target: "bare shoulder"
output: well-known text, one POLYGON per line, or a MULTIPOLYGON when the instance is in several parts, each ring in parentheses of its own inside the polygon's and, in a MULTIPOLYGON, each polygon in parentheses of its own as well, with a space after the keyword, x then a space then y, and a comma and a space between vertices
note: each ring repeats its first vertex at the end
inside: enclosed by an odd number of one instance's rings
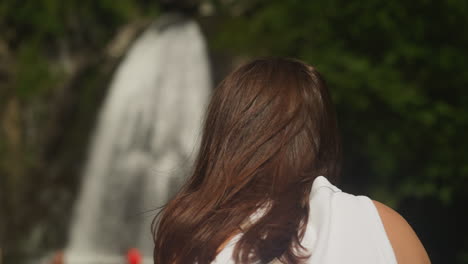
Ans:
POLYGON ((427 264, 431 263, 427 253, 415 232, 405 219, 397 212, 384 204, 376 201, 373 201, 382 220, 386 232, 394 251, 399 264, 427 264))

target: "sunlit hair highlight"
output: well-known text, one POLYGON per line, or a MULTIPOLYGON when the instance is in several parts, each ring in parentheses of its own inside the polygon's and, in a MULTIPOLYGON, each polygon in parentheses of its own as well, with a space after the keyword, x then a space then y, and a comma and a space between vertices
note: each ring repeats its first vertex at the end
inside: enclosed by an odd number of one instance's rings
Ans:
POLYGON ((318 72, 311 66, 297 60, 280 58, 256 59, 239 68, 224 79, 215 90, 208 108, 200 148, 192 174, 182 188, 162 210, 160 216, 153 224, 155 239, 154 260, 156 264, 209 263, 215 259, 218 248, 234 234, 243 233, 234 250, 233 257, 236 263, 267 263, 276 258, 285 263, 300 263, 310 255, 301 244, 309 214, 309 198, 312 182, 318 175, 324 175, 332 181, 339 175, 341 152, 334 110, 324 81, 318 72), (259 217, 251 218, 256 212, 259 217))

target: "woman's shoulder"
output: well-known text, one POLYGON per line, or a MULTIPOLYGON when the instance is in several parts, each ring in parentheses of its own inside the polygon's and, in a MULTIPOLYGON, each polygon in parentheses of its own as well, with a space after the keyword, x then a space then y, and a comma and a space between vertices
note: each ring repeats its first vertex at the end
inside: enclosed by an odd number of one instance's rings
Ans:
POLYGON ((353 249, 360 247, 365 248, 374 247, 378 248, 379 254, 385 256, 390 262, 422 264, 430 263, 429 258, 422 244, 414 231, 405 219, 394 210, 382 203, 373 200, 366 196, 351 194, 343 191, 331 183, 324 176, 319 176, 313 183, 311 194, 311 224, 318 229, 326 229, 333 230, 327 239, 327 246, 349 244, 348 242, 353 243, 353 249), (322 216, 318 220, 317 216, 322 216))
POLYGON ((384 204, 377 201, 373 200, 375 206, 383 223, 385 230, 390 241, 397 259, 398 263, 403 264, 407 263, 410 264, 416 264, 420 263, 422 264, 431 263, 427 253, 415 232, 406 220, 401 215, 391 208, 384 204))
POLYGON ((371 200, 367 196, 355 195, 345 192, 331 183, 323 176, 319 176, 314 180, 310 196, 309 211, 309 216, 305 235, 302 241, 304 246, 313 253, 310 263, 390 263, 395 264, 397 262, 390 243, 376 209, 371 200))

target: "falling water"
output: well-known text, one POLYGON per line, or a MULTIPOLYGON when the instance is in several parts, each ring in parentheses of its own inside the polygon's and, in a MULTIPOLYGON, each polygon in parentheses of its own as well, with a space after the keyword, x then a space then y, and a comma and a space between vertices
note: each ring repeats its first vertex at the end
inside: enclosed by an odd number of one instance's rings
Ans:
POLYGON ((71 229, 69 245, 65 251, 65 264, 84 263, 124 263, 127 250, 131 248, 137 248, 147 260, 151 258, 153 245, 150 229, 150 224, 155 213, 154 209, 163 204, 186 175, 194 153, 204 110, 211 88, 211 81, 204 41, 198 25, 193 21, 175 16, 164 16, 153 24, 136 40, 116 72, 100 115, 90 151, 88 163, 85 169, 83 183, 71 229))

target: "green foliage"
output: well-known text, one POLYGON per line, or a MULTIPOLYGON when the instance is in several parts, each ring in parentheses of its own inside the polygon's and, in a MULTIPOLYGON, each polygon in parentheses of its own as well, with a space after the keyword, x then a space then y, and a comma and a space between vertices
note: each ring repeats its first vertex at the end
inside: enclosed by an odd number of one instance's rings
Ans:
MULTIPOLYGON (((316 66, 328 82, 336 105, 345 148, 345 184, 394 206, 409 198, 433 199, 445 205, 462 204, 456 200, 467 198, 468 166, 468 100, 467 86, 468 36, 464 31, 468 26, 468 1, 459 0, 437 1, 420 0, 408 1, 399 0, 393 1, 368 0, 356 1, 334 0, 205 0, 214 5, 216 10, 210 45, 226 53, 251 56, 288 56, 300 58, 316 66)), ((0 8, 0 61, 10 63, 5 67, 0 67, 0 96, 0 110, 4 110, 6 101, 19 98, 19 121, 39 102, 47 105, 50 95, 57 95, 61 83, 67 81, 67 71, 63 65, 65 55, 74 62, 99 57, 117 29, 132 20, 155 16, 158 12, 156 1, 138 0, 1 0, 0 8), (2 58, 5 44, 7 61, 2 58)), ((5 206, 1 213, 12 216, 7 219, 0 218, 0 230, 17 236, 12 240, 0 232, 0 245, 12 259, 16 259, 9 250, 21 250, 28 247, 22 241, 29 238, 27 234, 36 223, 27 223, 35 210, 21 206, 26 198, 39 204, 27 195, 45 175, 38 172, 51 164, 38 164, 38 158, 45 135, 34 140, 22 138, 27 126, 15 120, 13 130, 21 133, 16 156, 12 156, 12 148, 0 133, 0 188, 12 194, 0 194, 5 206), (1 228, 6 224, 14 224, 12 229, 1 228)), ((80 89, 74 94, 79 102, 75 131, 68 131, 70 142, 60 142, 61 150, 57 156, 74 156, 83 143, 84 130, 88 130, 102 92, 103 77, 98 65, 89 68, 80 81, 80 89)), ((41 125, 49 119, 47 113, 39 113, 40 119, 32 122, 36 133, 47 131, 41 125)), ((468 255, 462 253, 457 256, 459 263, 467 263, 468 255)), ((468 248, 466 242, 458 248, 468 248)))
POLYGON ((468 25, 468 2, 463 0, 437 1, 418 0, 412 1, 386 1, 372 0, 356 1, 334 0, 244 0, 234 1, 212 0, 217 9, 221 21, 211 41, 212 46, 222 51, 227 49, 236 54, 247 56, 287 56, 296 57, 315 65, 324 76, 328 83, 337 108, 339 123, 343 137, 345 158, 343 184, 346 190, 355 193, 363 193, 401 210, 420 235, 434 263, 467 263, 468 241, 463 235, 467 215, 464 201, 468 200, 468 138, 466 134, 468 130, 468 78, 466 74, 468 70, 468 35, 464 32, 468 25))
POLYGON ((76 185, 75 179, 78 170, 73 167, 81 157, 96 110, 106 86, 103 82, 106 77, 105 56, 106 47, 119 29, 136 20, 156 17, 158 5, 152 1, 140 0, 24 0, 1 0, 0 5, 0 87, 0 248, 0 262, 25 263, 28 257, 36 258, 52 247, 63 246, 63 238, 68 218, 63 209, 69 207, 68 200, 76 185))
POLYGON ((29 99, 34 96, 42 95, 50 89, 53 88, 57 79, 49 69, 49 65, 47 59, 42 56, 42 52, 38 51, 37 45, 29 43, 21 46, 18 52, 17 72, 16 94, 21 98, 25 100, 29 99))
POLYGON ((51 89, 58 84, 63 73, 57 66, 64 49, 71 50, 76 53, 90 53, 102 50, 118 27, 135 19, 141 17, 157 14, 157 4, 151 4, 146 1, 123 0, 119 1, 105 0, 72 0, 68 1, 54 0, 29 0, 25 1, 3 0, 0 4, 0 29, 2 33, 1 40, 5 42, 11 52, 10 56, 14 59, 14 63, 9 66, 14 74, 13 90, 22 99, 41 97, 47 89, 51 89))
POLYGON ((227 17, 219 27, 218 33, 212 40, 213 46, 222 49, 229 48, 232 52, 254 56, 265 55, 297 57, 313 64, 325 75, 338 108, 339 120, 345 143, 346 172, 357 172, 369 175, 372 193, 374 197, 396 205, 406 197, 435 197, 449 204, 453 197, 463 195, 467 183, 468 141, 465 135, 468 122, 468 98, 465 88, 468 84, 468 79, 463 74, 468 68, 465 62, 468 58, 468 35, 462 33, 461 29, 468 27, 468 6, 466 1, 390 1, 384 2, 375 0, 359 1, 314 1, 250 0, 246 1, 215 1, 221 15, 227 17), (367 164, 357 164, 363 158, 367 164))

